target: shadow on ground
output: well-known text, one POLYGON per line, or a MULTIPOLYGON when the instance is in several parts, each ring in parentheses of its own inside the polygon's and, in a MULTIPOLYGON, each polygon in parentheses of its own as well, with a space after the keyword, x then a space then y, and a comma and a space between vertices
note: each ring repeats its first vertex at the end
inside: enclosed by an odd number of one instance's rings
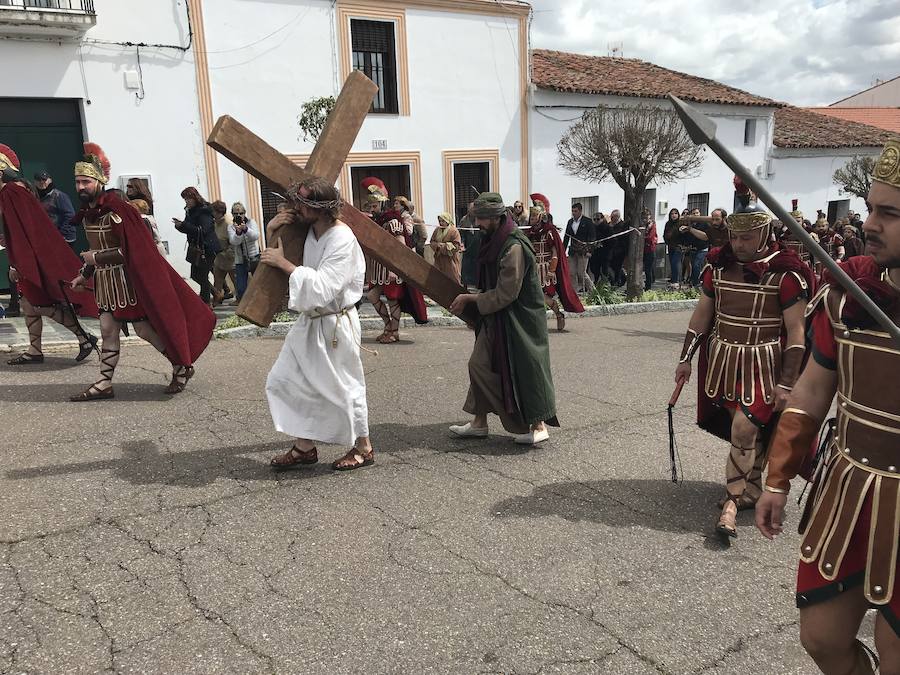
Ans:
MULTIPOLYGON (((541 518, 556 516, 574 522, 588 521, 618 528, 642 527, 663 532, 695 532, 705 536, 713 534, 713 528, 718 512, 716 502, 723 493, 722 484, 704 481, 687 481, 677 486, 666 480, 621 479, 578 482, 560 482, 536 487, 530 495, 506 498, 493 506, 492 511, 496 518, 541 518)), ((739 526, 752 524, 753 510, 740 513, 739 526)), ((718 544, 710 548, 722 548, 718 544)))
MULTIPOLYGON (((292 480, 332 474, 329 462, 340 457, 345 449, 319 447, 320 463, 277 473, 269 465, 269 458, 289 447, 288 441, 279 441, 223 447, 219 446, 179 452, 161 452, 157 442, 150 440, 124 442, 121 446, 123 456, 111 459, 57 464, 8 470, 4 476, 11 480, 23 480, 95 472, 111 472, 113 476, 134 485, 149 485, 154 484, 187 487, 199 487, 211 484, 221 478, 236 480, 292 480)), ((388 423, 374 426, 371 432, 377 455, 379 451, 398 453, 415 449, 428 449, 480 455, 509 455, 522 454, 532 449, 514 445, 511 439, 499 437, 466 441, 450 438, 446 423, 418 426, 388 423)), ((107 400, 103 405, 115 403, 107 400)))
MULTIPOLYGON (((68 402, 70 397, 78 394, 86 388, 97 379, 96 371, 88 374, 83 385, 59 385, 53 384, 0 386, 0 401, 44 403, 51 402, 68 402)), ((114 386, 115 398, 80 403, 85 406, 106 405, 115 405, 119 402, 149 402, 170 400, 173 396, 164 393, 165 383, 156 384, 117 382, 114 386)))
POLYGON ((0 360, 0 373, 14 373, 45 372, 69 370, 74 367, 96 365, 90 358, 83 362, 75 362, 74 357, 56 356, 45 355, 44 363, 13 366, 8 364, 8 361, 20 355, 21 351, 15 350, 12 352, 3 354, 0 360))

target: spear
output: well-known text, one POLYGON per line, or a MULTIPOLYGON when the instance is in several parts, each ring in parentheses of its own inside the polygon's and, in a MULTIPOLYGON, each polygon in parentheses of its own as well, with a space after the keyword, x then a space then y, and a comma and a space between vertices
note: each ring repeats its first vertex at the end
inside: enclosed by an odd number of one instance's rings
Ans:
POLYGON ((843 270, 772 195, 756 178, 716 137, 716 124, 703 114, 674 95, 670 94, 668 96, 692 141, 698 145, 705 144, 751 189, 792 232, 805 246, 808 251, 825 267, 842 287, 857 300, 872 318, 876 320, 900 347, 900 327, 891 320, 875 303, 843 270))

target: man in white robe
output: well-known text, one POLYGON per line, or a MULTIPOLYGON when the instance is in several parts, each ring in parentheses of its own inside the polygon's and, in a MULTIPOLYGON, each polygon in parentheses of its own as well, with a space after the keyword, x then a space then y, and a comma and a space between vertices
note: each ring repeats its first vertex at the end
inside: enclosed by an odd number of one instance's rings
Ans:
POLYGON ((355 305, 362 297, 366 265, 363 252, 349 227, 337 219, 341 203, 336 187, 320 179, 312 178, 301 182, 290 194, 295 208, 277 215, 271 222, 269 236, 286 224, 297 222, 310 225, 304 248, 302 265, 296 266, 285 258, 280 244, 262 251, 261 262, 280 269, 289 275, 289 308, 301 314, 288 334, 278 358, 268 376, 266 390, 275 429, 296 438, 290 450, 271 459, 272 467, 279 470, 318 462, 316 442, 351 446, 350 450, 331 466, 336 470, 349 470, 374 464, 374 453, 369 439, 366 394, 363 368, 360 357, 360 323, 355 305))

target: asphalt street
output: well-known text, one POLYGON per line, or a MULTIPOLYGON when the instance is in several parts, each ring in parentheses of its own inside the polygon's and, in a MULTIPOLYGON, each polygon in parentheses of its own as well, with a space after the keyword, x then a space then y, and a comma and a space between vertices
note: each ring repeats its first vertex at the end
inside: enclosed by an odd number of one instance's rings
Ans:
POLYGON ((446 427, 465 419, 466 363, 474 336, 465 328, 421 328, 405 331, 401 342, 364 353, 376 465, 336 474, 327 465, 345 449, 321 446, 319 466, 276 475, 267 462, 291 442, 272 428, 264 394, 265 377, 280 348, 280 339, 215 340, 197 365, 197 374, 182 395, 163 395, 170 370, 152 348, 127 344, 121 358, 114 401, 74 405, 66 400, 97 378, 96 358, 78 365, 63 351, 28 369, 0 366, 0 672, 211 672, 794 673, 817 672, 798 644, 798 615, 793 603, 798 507, 791 501, 786 536, 771 544, 751 527, 752 513, 741 513, 739 539, 726 547, 713 532, 726 457, 726 446, 693 426, 695 390, 687 387, 674 415, 685 478, 680 486, 669 482, 666 406, 688 316, 686 312, 571 320, 569 333, 550 335, 561 429, 551 429, 551 441, 531 450, 516 447, 495 420, 488 440, 449 439, 446 427))

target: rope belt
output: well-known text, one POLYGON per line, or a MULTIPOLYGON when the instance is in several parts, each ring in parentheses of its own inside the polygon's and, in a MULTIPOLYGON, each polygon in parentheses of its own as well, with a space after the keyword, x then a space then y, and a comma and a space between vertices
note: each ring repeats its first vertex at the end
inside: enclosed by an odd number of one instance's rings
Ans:
POLYGON ((363 350, 376 356, 378 355, 378 351, 369 349, 362 345, 361 334, 357 336, 354 331, 352 322, 349 315, 350 311, 355 309, 355 304, 335 311, 327 312, 304 313, 312 321, 326 317, 333 316, 339 317, 336 321, 331 341, 332 348, 337 348, 338 344, 337 333, 340 317, 346 317, 350 323, 351 334, 355 337, 356 344, 363 350))

